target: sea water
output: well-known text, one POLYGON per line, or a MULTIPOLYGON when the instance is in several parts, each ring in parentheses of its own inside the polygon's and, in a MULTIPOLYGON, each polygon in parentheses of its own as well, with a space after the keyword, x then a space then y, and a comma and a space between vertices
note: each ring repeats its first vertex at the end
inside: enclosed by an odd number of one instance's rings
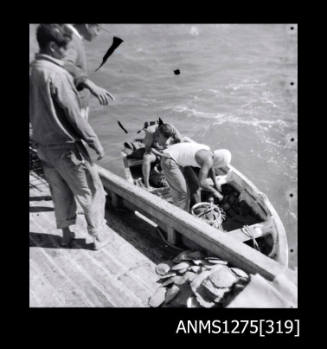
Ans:
MULTIPOLYGON (((297 267, 297 26, 292 24, 102 24, 104 29, 94 41, 86 43, 86 48, 90 78, 113 94, 116 100, 106 107, 100 106, 94 97, 91 101, 90 121, 105 148, 106 154, 99 164, 117 174, 123 176, 121 151, 123 142, 133 140, 145 121, 155 120, 159 117, 175 125, 182 134, 209 145, 212 149, 227 148, 232 152, 232 164, 245 175, 263 192, 267 195, 278 213, 286 229, 289 246, 291 268, 297 267), (124 41, 99 71, 94 72, 101 62, 104 54, 111 44, 113 36, 121 37, 124 41), (117 119, 128 129, 126 135, 118 125, 117 119), (176 69, 181 70, 179 75, 173 74, 176 69)), ((30 26, 30 61, 37 49, 35 39, 35 24, 30 26)))

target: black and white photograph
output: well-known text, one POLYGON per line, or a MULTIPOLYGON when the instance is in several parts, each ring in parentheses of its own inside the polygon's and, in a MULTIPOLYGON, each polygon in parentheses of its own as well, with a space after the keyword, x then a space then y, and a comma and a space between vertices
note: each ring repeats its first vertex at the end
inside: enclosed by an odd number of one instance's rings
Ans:
MULTIPOLYGON (((161 308, 298 309, 298 23, 29 23, 29 308, 161 308)), ((284 331, 299 324, 285 322, 284 331)), ((179 322, 177 330, 186 331, 185 324, 179 322)))

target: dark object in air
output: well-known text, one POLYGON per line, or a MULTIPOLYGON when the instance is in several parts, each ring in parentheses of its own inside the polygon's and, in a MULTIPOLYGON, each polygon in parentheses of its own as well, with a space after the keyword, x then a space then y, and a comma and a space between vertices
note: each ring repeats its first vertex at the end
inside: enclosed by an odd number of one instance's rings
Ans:
POLYGON ((99 67, 95 70, 95 72, 97 71, 104 65, 107 60, 112 54, 115 50, 123 41, 123 40, 117 37, 113 37, 113 41, 111 46, 110 47, 107 51, 102 60, 102 62, 99 67))
POLYGON ((123 131, 127 134, 128 134, 128 132, 121 123, 120 121, 117 121, 118 124, 123 131))
POLYGON ((180 71, 181 70, 178 69, 174 70, 174 74, 177 75, 181 74, 180 73, 180 71))

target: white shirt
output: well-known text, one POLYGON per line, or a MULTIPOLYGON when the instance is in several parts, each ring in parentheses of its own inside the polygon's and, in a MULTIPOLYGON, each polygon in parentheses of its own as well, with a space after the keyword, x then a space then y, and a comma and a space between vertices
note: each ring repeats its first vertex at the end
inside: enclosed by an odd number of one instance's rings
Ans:
POLYGON ((169 155, 175 160, 178 165, 183 167, 188 166, 200 167, 200 165, 196 162, 195 158, 195 154, 200 150, 210 150, 210 147, 206 145, 193 142, 181 142, 183 143, 178 143, 170 146, 162 152, 170 154, 169 155))

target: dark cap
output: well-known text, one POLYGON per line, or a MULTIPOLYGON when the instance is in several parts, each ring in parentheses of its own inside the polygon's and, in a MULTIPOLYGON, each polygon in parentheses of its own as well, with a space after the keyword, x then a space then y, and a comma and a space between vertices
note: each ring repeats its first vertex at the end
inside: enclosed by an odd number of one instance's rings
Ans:
POLYGON ((158 131, 160 133, 167 138, 174 136, 175 132, 174 128, 169 124, 166 123, 159 126, 158 131))

